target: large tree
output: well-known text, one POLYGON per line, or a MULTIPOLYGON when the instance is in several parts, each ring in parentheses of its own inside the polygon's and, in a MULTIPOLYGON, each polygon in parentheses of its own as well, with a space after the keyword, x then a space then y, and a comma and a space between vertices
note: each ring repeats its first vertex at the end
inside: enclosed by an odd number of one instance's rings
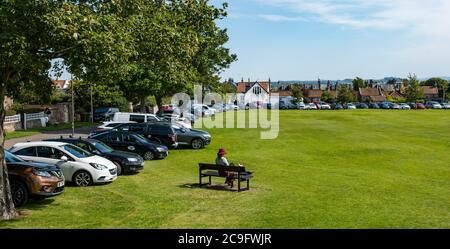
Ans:
POLYGON ((446 93, 449 87, 449 81, 446 80, 441 78, 438 78, 434 77, 436 78, 431 78, 424 82, 424 83, 426 86, 430 86, 437 87, 439 90, 440 97, 441 97, 443 102, 445 102, 446 98, 446 93))
POLYGON ((355 91, 359 91, 360 88, 365 88, 366 86, 366 82, 364 81, 365 80, 359 77, 356 77, 356 78, 352 80, 353 90, 355 91))
POLYGON ((424 98, 420 83, 420 81, 418 80, 416 75, 412 75, 410 74, 407 79, 403 80, 406 87, 405 96, 406 94, 406 100, 409 102, 416 102, 423 99, 424 98))
POLYGON ((356 99, 354 94, 348 86, 344 85, 340 85, 338 88, 337 100, 338 102, 343 104, 355 101, 355 99, 356 99))
POLYGON ((192 93, 193 84, 203 84, 212 90, 220 89, 218 73, 236 59, 234 55, 230 55, 229 50, 223 46, 228 40, 227 32, 217 26, 216 21, 225 17, 226 4, 221 8, 217 8, 209 4, 208 0, 173 0, 171 1, 156 1, 147 3, 141 6, 135 17, 139 22, 135 28, 140 31, 136 39, 136 47, 138 52, 128 66, 128 73, 119 79, 119 84, 129 101, 138 100, 142 104, 149 95, 154 95, 158 106, 161 107, 163 98, 179 92, 185 92, 192 93), (139 91, 132 91, 132 89, 139 89, 139 91))
POLYGON ((302 101, 304 97, 303 95, 303 91, 302 87, 298 84, 294 84, 296 85, 293 85, 292 90, 292 97, 294 98, 294 102, 297 103, 301 102, 302 101))
MULTIPOLYGON (((131 33, 127 26, 128 20, 125 14, 128 5, 121 1, 113 1, 109 2, 90 0, 83 1, 69 0, 65 1, 41 0, 1 0, 0 5, 0 100, 8 93, 13 94, 17 92, 20 87, 34 87, 38 89, 45 89, 49 87, 50 81, 48 77, 52 61, 60 58, 67 67, 77 78, 94 80, 116 77, 117 70, 134 50, 129 44, 131 33)), ((0 219, 12 219, 18 215, 12 202, 7 170, 4 158, 4 134, 3 125, 5 114, 5 108, 1 103, 0 111, 0 219)))

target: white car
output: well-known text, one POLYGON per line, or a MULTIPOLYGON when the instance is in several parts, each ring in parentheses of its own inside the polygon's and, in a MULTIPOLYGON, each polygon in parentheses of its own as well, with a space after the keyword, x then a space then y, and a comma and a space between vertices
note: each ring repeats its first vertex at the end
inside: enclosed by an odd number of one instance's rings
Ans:
POLYGON ((352 103, 349 103, 346 105, 346 109, 353 109, 354 110, 358 108, 352 103))
POLYGON ((322 102, 321 101, 319 105, 321 110, 331 110, 331 107, 328 103, 322 102))
POLYGON ((9 150, 16 155, 27 161, 28 161, 58 165, 60 167, 67 182, 72 182, 79 186, 88 186, 97 183, 107 183, 112 182, 117 179, 117 166, 112 162, 102 157, 90 153, 74 145, 60 142, 53 142, 42 141, 38 142, 17 143, 9 150))
POLYGON ((317 106, 315 105, 317 104, 311 103, 309 104, 308 105, 308 110, 318 110, 317 106))
POLYGON ((115 127, 121 124, 128 123, 137 123, 132 121, 127 122, 113 121, 108 121, 106 122, 102 122, 104 123, 100 125, 95 128, 95 132, 105 131, 107 130, 111 130, 115 127))
POLYGON ((299 102, 298 104, 297 102, 297 108, 301 110, 303 110, 307 109, 305 104, 303 102, 299 102))
POLYGON ((195 111, 196 115, 201 116, 208 117, 216 115, 214 109, 211 108, 206 105, 198 104, 191 105, 195 111), (200 113, 200 115, 196 114, 199 113, 200 113))
POLYGON ((450 103, 443 103, 441 104, 442 108, 443 109, 450 109, 450 103))
POLYGON ((230 104, 228 104, 227 107, 227 109, 231 110, 235 110, 236 111, 240 109, 238 105, 230 104))
POLYGON ((402 104, 399 104, 399 109, 404 110, 411 110, 411 108, 408 104, 404 103, 400 103, 402 104))
POLYGON ((114 114, 112 121, 119 122, 131 122, 144 123, 149 122, 160 121, 160 120, 157 116, 153 114, 137 113, 130 113, 118 112, 114 114))
POLYGON ((434 101, 430 101, 428 102, 427 102, 425 106, 426 106, 427 109, 442 109, 441 103, 440 105, 438 102, 434 101))

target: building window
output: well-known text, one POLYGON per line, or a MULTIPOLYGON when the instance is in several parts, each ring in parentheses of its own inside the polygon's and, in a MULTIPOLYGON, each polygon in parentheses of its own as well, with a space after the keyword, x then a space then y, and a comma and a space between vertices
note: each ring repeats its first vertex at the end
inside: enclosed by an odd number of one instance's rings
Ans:
POLYGON ((261 88, 258 86, 257 86, 253 88, 253 92, 256 96, 257 95, 261 94, 261 88))

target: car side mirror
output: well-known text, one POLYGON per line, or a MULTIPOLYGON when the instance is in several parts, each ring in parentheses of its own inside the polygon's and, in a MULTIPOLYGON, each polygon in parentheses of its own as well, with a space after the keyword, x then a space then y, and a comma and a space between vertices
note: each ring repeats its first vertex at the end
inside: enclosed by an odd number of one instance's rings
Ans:
POLYGON ((63 156, 62 155, 61 160, 67 162, 68 161, 68 157, 67 156, 63 156))

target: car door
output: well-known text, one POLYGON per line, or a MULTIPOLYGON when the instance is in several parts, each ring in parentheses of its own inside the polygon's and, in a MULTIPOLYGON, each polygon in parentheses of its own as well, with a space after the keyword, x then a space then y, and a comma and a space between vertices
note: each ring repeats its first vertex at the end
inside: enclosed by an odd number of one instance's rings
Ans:
POLYGON ((131 152, 135 153, 140 154, 143 152, 141 147, 134 137, 132 135, 123 133, 125 134, 122 134, 122 141, 124 150, 123 151, 131 152))
POLYGON ((114 149, 118 150, 123 151, 122 136, 120 132, 114 132, 109 134, 101 140, 106 143, 106 144, 114 149))
POLYGON ((189 130, 183 129, 180 127, 176 126, 172 126, 177 136, 177 142, 180 144, 187 145, 185 144, 190 144, 191 138, 192 140, 191 134, 189 134, 189 130))
POLYGON ((61 168, 66 179, 71 179, 74 170, 73 169, 73 158, 69 156, 65 153, 55 148, 46 146, 39 146, 37 147, 36 148, 36 152, 40 162, 57 165, 61 168), (61 159, 64 155, 68 158, 68 162, 61 159))

